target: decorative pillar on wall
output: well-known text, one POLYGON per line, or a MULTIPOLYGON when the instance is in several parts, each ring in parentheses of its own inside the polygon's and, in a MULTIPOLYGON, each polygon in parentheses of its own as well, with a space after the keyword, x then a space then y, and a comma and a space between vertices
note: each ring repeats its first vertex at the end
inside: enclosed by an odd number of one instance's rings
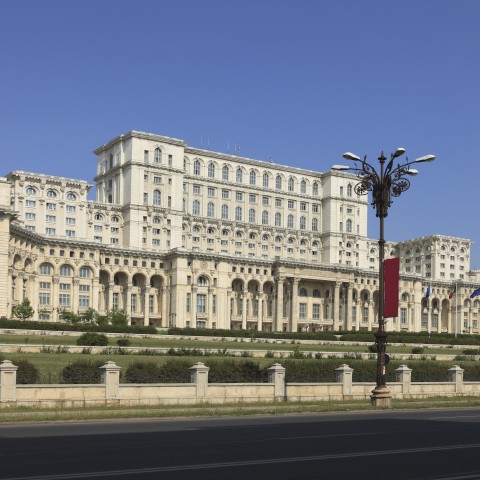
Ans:
POLYGON ((292 332, 297 332, 298 326, 298 318, 299 314, 298 312, 299 308, 298 301, 298 290, 299 280, 298 278, 294 278, 291 283, 291 307, 290 330, 292 332))

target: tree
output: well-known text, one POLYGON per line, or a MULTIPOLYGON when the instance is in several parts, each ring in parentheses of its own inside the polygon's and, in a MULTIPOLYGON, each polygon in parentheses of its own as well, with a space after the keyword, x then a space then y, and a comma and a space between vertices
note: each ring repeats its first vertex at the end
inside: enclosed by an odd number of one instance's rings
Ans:
POLYGON ((93 308, 89 307, 89 308, 79 315, 82 321, 86 323, 97 323, 98 315, 98 314, 93 308))
POLYGON ((25 320, 30 318, 33 317, 34 313, 34 309, 32 307, 28 298, 24 298, 24 299, 21 304, 15 306, 12 311, 13 315, 14 316, 22 320, 25 320))
POLYGON ((60 314, 60 319, 64 320, 68 323, 73 324, 78 324, 80 321, 80 316, 71 311, 63 310, 60 314))
POLYGON ((111 325, 120 326, 127 326, 128 324, 128 315, 122 310, 118 310, 112 309, 108 311, 107 315, 108 321, 111 325))

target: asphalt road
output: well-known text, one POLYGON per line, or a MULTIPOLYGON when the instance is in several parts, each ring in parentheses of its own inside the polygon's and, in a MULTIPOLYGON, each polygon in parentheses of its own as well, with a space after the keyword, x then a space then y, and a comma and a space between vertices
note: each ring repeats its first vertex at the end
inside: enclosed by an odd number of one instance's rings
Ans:
POLYGON ((137 421, 8 425, 0 425, 0 478, 15 480, 93 479, 98 478, 151 480, 193 479, 197 480, 276 479, 374 479, 480 479, 480 409, 448 409, 421 411, 386 411, 332 414, 214 418, 145 420, 137 421))

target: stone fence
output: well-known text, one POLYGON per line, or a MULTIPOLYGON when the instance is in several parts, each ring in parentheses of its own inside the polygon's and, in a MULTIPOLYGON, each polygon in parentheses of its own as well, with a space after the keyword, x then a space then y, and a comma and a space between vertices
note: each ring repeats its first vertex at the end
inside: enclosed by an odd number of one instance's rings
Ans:
MULTIPOLYGON (((0 365, 0 408, 7 406, 64 407, 106 405, 188 405, 200 403, 220 404, 245 402, 306 401, 315 401, 369 399, 372 391, 375 386, 373 382, 353 382, 353 369, 345 364, 336 369, 336 383, 301 383, 285 381, 285 368, 276 362, 268 370, 268 383, 209 383, 208 379, 209 367, 200 362, 190 367, 190 383, 136 384, 120 384, 120 367, 110 360, 100 368, 102 383, 93 385, 87 384, 25 385, 16 383, 16 375, 17 367, 5 359, 0 365)), ((395 370, 396 382, 389 382, 388 387, 393 397, 399 399, 464 396, 480 396, 480 382, 463 382, 463 370, 457 364, 448 370, 449 382, 411 382, 412 370, 403 364, 395 370)))

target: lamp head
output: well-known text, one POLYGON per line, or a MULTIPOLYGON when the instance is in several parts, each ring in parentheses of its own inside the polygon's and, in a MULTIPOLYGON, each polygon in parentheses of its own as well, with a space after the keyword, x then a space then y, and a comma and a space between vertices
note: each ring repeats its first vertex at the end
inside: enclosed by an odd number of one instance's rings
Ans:
POLYGON ((408 175, 415 176, 419 174, 418 170, 414 169, 407 169, 403 172, 408 175))
POLYGON ((333 165, 331 168, 331 170, 339 171, 343 171, 350 170, 350 168, 349 166, 339 165, 333 165))
POLYGON ((392 158, 396 158, 399 157, 405 153, 405 148, 401 147, 400 147, 393 153, 392 158))
POLYGON ((350 152, 347 152, 343 154, 343 158, 349 160, 359 161, 362 159, 356 155, 350 152))
POLYGON ((426 155, 421 157, 420 157, 415 160, 416 163, 430 162, 436 159, 435 155, 426 155))

